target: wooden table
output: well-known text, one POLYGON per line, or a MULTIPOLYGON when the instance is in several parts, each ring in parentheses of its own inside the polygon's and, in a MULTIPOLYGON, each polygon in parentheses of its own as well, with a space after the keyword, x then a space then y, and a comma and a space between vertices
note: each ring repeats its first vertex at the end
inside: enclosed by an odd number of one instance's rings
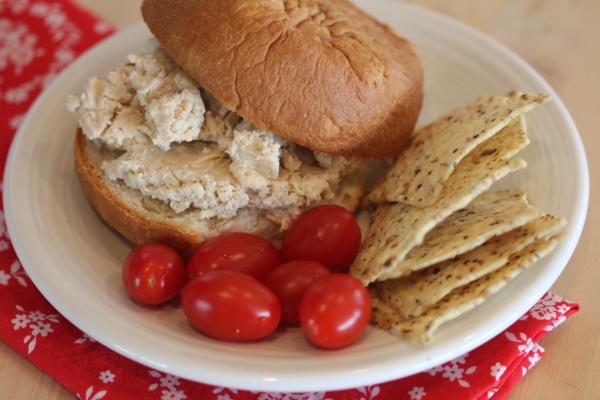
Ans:
MULTIPOLYGON (((581 131, 589 159, 591 176, 591 198, 586 227, 578 247, 568 267, 552 290, 580 302, 583 311, 542 341, 547 351, 541 363, 533 369, 512 395, 512 399, 600 399, 600 326, 600 277, 600 244, 593 245, 593 238, 600 239, 600 212, 599 195, 600 157, 596 157, 595 151, 600 149, 600 50, 598 43, 600 28, 597 20, 600 15, 600 0, 490 0, 482 1, 464 0, 411 0, 411 2, 425 6, 464 21, 512 48, 544 75, 566 103, 581 131)), ((52 380, 4 345, 0 343, 0 399, 68 399, 73 397, 52 380)), ((80 1, 121 28, 139 19, 139 0, 82 0, 80 1)))

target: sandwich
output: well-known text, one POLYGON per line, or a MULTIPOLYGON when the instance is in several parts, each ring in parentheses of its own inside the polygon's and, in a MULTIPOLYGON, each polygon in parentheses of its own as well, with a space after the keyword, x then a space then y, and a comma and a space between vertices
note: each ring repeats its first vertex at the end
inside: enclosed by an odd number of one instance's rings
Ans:
POLYGON ((75 166, 84 193, 103 221, 135 244, 161 240, 187 254, 207 238, 231 231, 248 232, 276 240, 299 213, 318 204, 335 203, 354 211, 362 198, 367 160, 397 157, 407 146, 421 108, 423 93, 423 69, 412 44, 345 0, 282 1, 278 0, 144 0, 142 7, 143 18, 158 43, 154 50, 133 54, 106 76, 89 78, 80 95, 68 97, 67 109, 77 114, 78 126, 75 141, 75 166))

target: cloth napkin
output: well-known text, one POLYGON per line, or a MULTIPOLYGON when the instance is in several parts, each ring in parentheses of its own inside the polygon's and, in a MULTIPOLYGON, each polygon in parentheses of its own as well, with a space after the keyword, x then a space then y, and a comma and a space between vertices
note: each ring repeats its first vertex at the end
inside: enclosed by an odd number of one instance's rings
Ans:
MULTIPOLYGON (((42 297, 24 271, 13 250, 4 223, 4 213, 0 210, 0 339, 81 399, 89 400, 112 399, 148 399, 173 400, 196 399, 233 400, 257 399, 262 400, 282 400, 407 399, 411 400, 436 399, 504 399, 514 387, 541 358, 544 351, 538 341, 578 310, 578 305, 548 292, 532 309, 505 331, 479 348, 458 358, 419 374, 387 383, 334 392, 286 393, 250 392, 192 382, 148 368, 116 354, 79 330, 62 316, 42 297)), ((0 172, 4 172, 4 165, 11 140, 29 106, 44 87, 68 64, 89 47, 115 31, 110 24, 94 16, 74 3, 64 0, 8 0, 0 3, 0 172)))

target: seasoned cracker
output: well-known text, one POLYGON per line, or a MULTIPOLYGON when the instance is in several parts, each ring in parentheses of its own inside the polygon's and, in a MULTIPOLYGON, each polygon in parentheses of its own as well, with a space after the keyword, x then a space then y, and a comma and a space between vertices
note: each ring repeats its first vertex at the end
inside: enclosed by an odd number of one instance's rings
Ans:
POLYGON ((424 207, 436 204, 442 197, 443 189, 461 161, 479 145, 492 137, 524 113, 549 100, 549 96, 545 94, 536 95, 514 92, 506 96, 489 96, 481 97, 446 114, 416 132, 410 146, 387 173, 385 177, 369 195, 368 200, 372 202, 401 202, 408 205, 424 207))
POLYGON ((444 187, 439 201, 433 206, 425 208, 398 203, 378 205, 371 225, 367 232, 360 252, 350 269, 351 273, 365 284, 371 283, 387 272, 396 268, 404 259, 410 250, 422 243, 426 234, 451 214, 465 207, 476 197, 488 189, 495 182, 512 172, 523 168, 527 165, 522 159, 509 159, 529 143, 520 121, 500 135, 497 135, 481 144, 462 160, 444 187))
POLYGON ((408 319, 420 316, 429 308, 438 302, 452 291, 498 269, 507 263, 511 255, 518 252, 535 241, 557 235, 566 224, 566 220, 549 215, 544 215, 522 226, 504 234, 491 239, 481 246, 469 252, 406 277, 376 283, 372 289, 378 298, 391 307, 403 318, 408 319))
POLYGON ((487 192, 480 195, 465 208, 454 213, 426 235, 423 243, 410 251, 402 262, 394 269, 382 275, 378 280, 385 280, 405 276, 413 272, 452 258, 480 246, 489 239, 523 225, 542 214, 528 203, 524 192, 516 189, 487 192))
POLYGON ((539 240, 511 256, 508 263, 495 271, 453 291, 419 317, 412 319, 406 320, 392 308, 388 306, 375 297, 373 301, 374 310, 373 321, 382 328, 388 330, 394 335, 414 341, 426 344, 431 342, 434 333, 443 323, 456 318, 469 311, 500 290, 526 268, 549 253, 557 246, 558 242, 556 238, 539 240))

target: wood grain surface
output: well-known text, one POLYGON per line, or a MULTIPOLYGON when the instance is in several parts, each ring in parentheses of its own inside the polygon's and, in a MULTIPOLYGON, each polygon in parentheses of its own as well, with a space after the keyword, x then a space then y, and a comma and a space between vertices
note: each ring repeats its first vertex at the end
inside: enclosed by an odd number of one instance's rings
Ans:
MULTIPOLYGON (((459 19, 490 35, 514 50, 538 70, 558 92, 572 114, 582 134, 590 165, 591 179, 591 198, 586 226, 578 247, 568 267, 552 290, 581 303, 582 311, 542 341, 547 353, 543 359, 528 375, 512 395, 510 399, 600 399, 600 291, 600 244, 593 245, 593 240, 600 240, 600 157, 596 157, 595 151, 600 149, 600 50, 598 39, 600 35, 600 0, 496 0, 476 1, 470 0, 410 0, 412 2, 459 19)), ((0 343, 0 400, 47 399, 69 399, 74 398, 55 382, 4 345, 0 343)), ((84 4, 119 27, 125 26, 139 19, 139 0, 80 0, 84 4)))

